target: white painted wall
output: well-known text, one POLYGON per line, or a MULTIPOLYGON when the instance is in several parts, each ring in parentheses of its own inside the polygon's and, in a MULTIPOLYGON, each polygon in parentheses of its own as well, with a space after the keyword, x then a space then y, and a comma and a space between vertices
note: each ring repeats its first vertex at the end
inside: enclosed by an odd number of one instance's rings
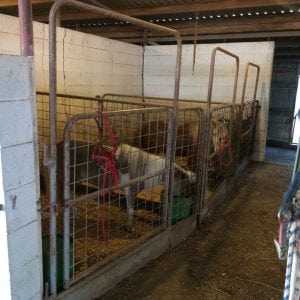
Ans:
MULTIPOLYGON (((142 91, 142 47, 129 44, 78 32, 73 30, 58 28, 57 37, 58 69, 58 92, 78 95, 93 96, 100 95, 106 93, 122 93, 127 94, 140 95, 142 91)), ((48 54, 48 25, 36 22, 34 22, 33 28, 34 34, 36 85, 37 91, 43 91, 48 92, 48 63, 49 59, 48 54)), ((20 54, 19 27, 18 18, 0 14, 0 54, 20 54)))
POLYGON ((34 68, 33 59, 16 56, 0 55, 0 186, 0 203, 4 205, 4 210, 0 212, 0 299, 41 299, 42 293, 42 278, 40 218, 37 208, 37 203, 39 195, 39 189, 36 123, 34 68))
MULTIPOLYGON (((237 103, 240 103, 245 68, 245 64, 249 61, 259 65, 261 69, 257 97, 261 106, 256 137, 255 147, 253 155, 253 160, 263 161, 264 157, 270 88, 273 60, 274 46, 274 42, 257 42, 253 43, 229 43, 218 45, 239 56, 240 60, 239 77, 237 95, 237 103)), ((176 45, 168 46, 147 46, 145 50, 144 89, 146 96, 158 96, 173 97, 176 51, 176 45)), ((193 45, 183 45, 180 90, 180 98, 187 99, 206 100, 207 96, 210 64, 212 49, 217 45, 211 44, 199 44, 196 50, 196 60, 194 74, 192 69, 193 63, 193 45)), ((232 100, 234 77, 234 68, 235 64, 233 58, 227 56, 221 53, 217 53, 216 59, 214 85, 212 100, 228 102, 232 100)), ((252 68, 249 74, 248 86, 245 100, 250 99, 253 92, 255 71, 252 68)))

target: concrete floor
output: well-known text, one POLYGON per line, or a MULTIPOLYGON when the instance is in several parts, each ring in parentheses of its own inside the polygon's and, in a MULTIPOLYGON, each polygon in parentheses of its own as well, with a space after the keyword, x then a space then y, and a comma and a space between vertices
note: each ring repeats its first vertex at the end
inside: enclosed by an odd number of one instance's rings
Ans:
POLYGON ((265 158, 265 162, 268 163, 275 164, 284 165, 288 166, 293 167, 295 159, 296 151, 297 150, 279 148, 275 147, 266 147, 265 158))

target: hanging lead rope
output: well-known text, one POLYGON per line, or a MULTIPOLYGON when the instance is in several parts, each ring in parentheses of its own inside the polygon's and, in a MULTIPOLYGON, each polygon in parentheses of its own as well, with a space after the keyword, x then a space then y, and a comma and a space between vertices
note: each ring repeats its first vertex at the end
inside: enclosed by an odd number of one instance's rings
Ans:
POLYGON ((220 149, 218 153, 218 159, 221 166, 226 167, 230 166, 231 165, 233 161, 232 150, 230 140, 228 136, 226 135, 222 137, 221 138, 220 149), (224 161, 224 156, 227 151, 228 155, 228 160, 226 161, 224 161))
MULTIPOLYGON (((118 173, 116 161, 115 154, 118 148, 117 145, 117 138, 115 133, 111 130, 109 122, 107 117, 102 111, 98 111, 98 118, 99 119, 95 118, 95 122, 97 123, 98 133, 98 141, 93 151, 92 155, 92 159, 95 163, 95 164, 104 169, 103 175, 102 186, 103 189, 107 187, 107 174, 110 173, 112 178, 113 185, 117 190, 118 180, 118 173), (108 137, 111 148, 103 146, 103 136, 102 132, 101 119, 108 137)), ((101 229, 104 242, 108 247, 108 241, 106 228, 105 223, 106 219, 105 212, 105 193, 103 193, 103 208, 100 212, 101 229)), ((111 184, 109 194, 112 195, 111 184)))

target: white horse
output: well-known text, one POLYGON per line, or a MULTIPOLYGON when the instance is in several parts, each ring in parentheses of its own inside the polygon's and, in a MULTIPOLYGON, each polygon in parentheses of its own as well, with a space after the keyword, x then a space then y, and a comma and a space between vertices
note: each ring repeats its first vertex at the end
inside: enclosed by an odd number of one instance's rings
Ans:
MULTIPOLYGON (((149 153, 141 149, 125 144, 120 144, 116 153, 116 158, 119 174, 120 175, 119 182, 121 184, 128 182, 130 180, 144 176, 153 174, 166 168, 166 159, 161 156, 149 153)), ((146 179, 142 183, 130 184, 125 187, 125 193, 127 205, 128 221, 128 226, 132 228, 134 207, 136 196, 139 190, 143 189, 150 190, 156 185, 164 181, 164 175, 157 175, 146 179)), ((193 172, 185 170, 175 163, 173 191, 173 196, 184 196, 191 195, 192 189, 192 185, 196 180, 196 176, 193 172)))
MULTIPOLYGON (((137 183, 129 182, 134 179, 153 174, 165 169, 166 165, 166 160, 164 157, 146 152, 141 149, 123 143, 119 145, 115 155, 118 174, 118 184, 121 185, 125 184, 124 193, 125 191, 128 219, 128 227, 131 231, 133 227, 133 219, 134 207, 137 193, 143 189, 151 190, 156 185, 164 181, 164 175, 156 175, 137 183)), ((102 184, 103 172, 92 160, 92 154, 95 146, 82 141, 77 140, 70 142, 70 166, 74 166, 70 172, 70 184, 84 182, 88 182, 93 185, 98 186, 99 189, 103 188, 102 184)), ((187 171, 175 163, 173 192, 173 196, 190 196, 192 193, 193 185, 196 180, 196 174, 190 171, 187 171)), ((64 164, 63 155, 63 141, 57 144, 57 185, 58 189, 57 191, 58 199, 62 202, 64 176, 63 175, 64 164)), ((106 186, 113 181, 109 171, 106 186)), ((106 149, 111 150, 110 147, 104 146, 106 149)))

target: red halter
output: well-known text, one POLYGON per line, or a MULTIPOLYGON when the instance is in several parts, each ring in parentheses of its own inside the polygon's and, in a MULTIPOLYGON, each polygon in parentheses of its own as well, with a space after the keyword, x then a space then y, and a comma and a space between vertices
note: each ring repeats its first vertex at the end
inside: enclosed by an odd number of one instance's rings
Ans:
MULTIPOLYGON (((101 111, 98 112, 99 116, 95 120, 97 124, 98 132, 98 141, 93 151, 92 155, 92 159, 96 164, 97 166, 105 168, 104 169, 102 185, 103 189, 106 187, 106 181, 107 175, 110 171, 112 177, 115 189, 117 188, 118 182, 118 172, 116 162, 115 154, 118 148, 117 145, 117 138, 115 133, 111 130, 109 122, 107 116, 101 111), (103 138, 101 125, 100 120, 102 119, 104 127, 108 136, 112 149, 110 150, 103 146, 103 138)), ((105 214, 103 210, 100 216, 101 222, 101 226, 103 238, 108 247, 108 242, 105 224, 105 214)), ((103 193, 103 209, 105 206, 105 193, 103 193)), ((111 187, 110 185, 110 194, 112 194, 111 187)))

